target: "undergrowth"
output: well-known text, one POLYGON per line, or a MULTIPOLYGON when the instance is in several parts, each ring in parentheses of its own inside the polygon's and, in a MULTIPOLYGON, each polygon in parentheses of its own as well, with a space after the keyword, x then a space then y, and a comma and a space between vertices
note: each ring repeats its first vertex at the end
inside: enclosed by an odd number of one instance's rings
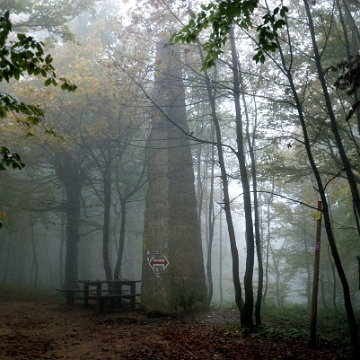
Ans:
MULTIPOLYGON (((255 332, 259 336, 268 339, 281 339, 308 340, 310 336, 310 312, 306 307, 297 305, 288 305, 282 307, 268 306, 263 308, 262 313, 262 325, 256 327, 255 332)), ((341 310, 319 308, 317 315, 317 339, 324 342, 335 341, 350 344, 350 332, 346 312, 341 310)), ((244 336, 248 334, 247 328, 242 330, 239 322, 227 324, 226 331, 233 332, 242 332, 244 336)), ((357 312, 357 322, 360 326, 360 314, 357 312)))

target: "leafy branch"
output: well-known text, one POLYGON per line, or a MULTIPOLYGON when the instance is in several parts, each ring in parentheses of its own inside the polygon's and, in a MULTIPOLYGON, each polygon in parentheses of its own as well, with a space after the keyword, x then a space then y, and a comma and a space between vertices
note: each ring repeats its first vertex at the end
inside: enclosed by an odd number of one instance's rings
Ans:
MULTIPOLYGON (((343 61, 333 66, 328 67, 324 71, 325 74, 331 73, 335 73, 339 74, 334 84, 335 88, 346 93, 349 96, 353 96, 356 91, 360 88, 360 55, 358 55, 354 58, 350 59, 350 61, 343 61)), ((346 116, 346 120, 349 121, 350 119, 360 106, 360 101, 355 101, 352 105, 346 116)))
MULTIPOLYGON (((229 37, 231 26, 236 25, 243 29, 247 30, 254 25, 251 19, 254 12, 258 7, 258 0, 233 0, 225 1, 218 0, 207 5, 201 5, 201 11, 197 14, 191 11, 189 23, 181 29, 178 33, 173 34, 170 41, 188 43, 195 42, 202 31, 208 28, 211 28, 209 37, 204 44, 203 48, 206 53, 202 67, 202 72, 210 68, 215 65, 215 62, 223 52, 222 46, 225 45, 229 37)), ((278 30, 287 23, 285 20, 288 8, 285 6, 275 8, 272 12, 267 14, 262 17, 263 23, 256 27, 258 35, 259 45, 253 58, 256 62, 265 62, 265 52, 275 52, 278 46, 274 40, 278 34, 278 30)))
MULTIPOLYGON (((17 40, 13 40, 9 41, 9 37, 12 31, 12 26, 9 11, 7 11, 0 16, 0 82, 4 80, 8 82, 12 79, 19 81, 21 77, 26 75, 35 76, 41 76, 46 78, 44 85, 49 86, 51 85, 56 86, 61 82, 61 89, 71 92, 76 91, 76 86, 64 77, 57 77, 54 66, 52 65, 53 59, 50 54, 45 55, 44 50, 44 44, 36 40, 32 37, 21 33, 17 33, 17 40)), ((26 104, 20 101, 8 94, 0 93, 0 118, 6 118, 9 112, 13 112, 20 113, 26 116, 25 124, 30 127, 39 123, 44 115, 43 111, 39 105, 26 104)), ((10 166, 16 169, 22 169, 24 166, 18 154, 13 154, 5 147, 1 147, 0 153, 2 157, 0 164, 0 171, 6 169, 6 166, 10 166)))

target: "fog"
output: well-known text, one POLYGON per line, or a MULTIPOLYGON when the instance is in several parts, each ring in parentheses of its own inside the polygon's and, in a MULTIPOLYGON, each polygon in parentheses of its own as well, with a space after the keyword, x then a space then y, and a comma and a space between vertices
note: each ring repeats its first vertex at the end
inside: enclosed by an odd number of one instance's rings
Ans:
MULTIPOLYGON (((191 150, 198 216, 201 232, 204 269, 211 253, 212 280, 206 271, 207 288, 213 283, 212 304, 234 304, 233 261, 225 205, 230 207, 238 252, 240 281, 243 286, 248 256, 242 175, 240 171, 239 150, 244 150, 244 162, 250 186, 252 225, 258 232, 258 245, 263 267, 263 300, 279 307, 291 302, 310 305, 316 235, 316 223, 313 217, 320 192, 306 154, 305 137, 299 124, 299 114, 307 114, 308 132, 325 189, 332 221, 331 225, 355 306, 359 306, 357 256, 360 250, 358 240, 358 218, 354 213, 351 193, 326 119, 329 111, 319 106, 325 102, 315 78, 310 44, 297 25, 288 34, 302 44, 287 55, 299 59, 293 74, 295 95, 287 91, 289 75, 280 65, 279 52, 263 65, 253 63, 253 40, 244 33, 236 33, 236 49, 241 65, 236 72, 242 83, 235 89, 231 48, 225 45, 219 61, 205 72, 201 70, 203 51, 201 43, 175 44, 170 38, 187 18, 187 11, 180 3, 152 4, 146 1, 124 6, 122 2, 96 2, 94 7, 77 10, 61 19, 66 28, 35 26, 23 29, 45 43, 45 52, 52 55, 58 76, 64 76, 78 86, 74 93, 65 92, 54 86, 44 86, 42 79, 31 73, 0 85, 3 91, 28 104, 39 104, 46 114, 37 127, 27 124, 26 116, 14 111, 1 120, 0 144, 19 154, 26 166, 21 170, 0 171, 0 289, 45 289, 52 294, 56 288, 68 288, 78 279, 142 279, 142 268, 146 266, 144 220, 149 203, 148 186, 151 177, 170 177, 172 163, 165 158, 159 159, 157 173, 150 173, 148 167, 150 150, 162 150, 151 147, 152 129, 162 120, 170 127, 176 127, 186 144, 175 145, 191 150), (160 85, 171 89, 156 96, 159 85, 157 81, 168 66, 162 58, 156 58, 156 44, 167 39, 163 46, 173 56, 169 65, 181 67, 180 74, 160 85), (171 100, 173 83, 181 83, 186 127, 176 123, 172 114, 181 112, 171 100), (223 152, 224 166, 230 192, 230 200, 225 204, 224 179, 219 151, 223 152), (239 146, 238 116, 243 124, 243 146, 239 146), (301 110, 295 111, 296 96, 301 96, 301 110), (241 105, 240 116, 236 111, 236 98, 241 105)), ((332 255, 331 245, 323 226, 321 235, 320 304, 335 308, 343 303, 343 294, 332 255)), ((350 133, 344 121, 341 132, 346 149, 357 176, 358 170, 356 163, 359 135, 350 133)), ((351 102, 344 94, 338 95, 333 89, 332 97, 339 120, 346 118, 341 104, 351 102)), ((252 281, 255 294, 259 283, 259 261, 255 252, 252 281)), ((31 19, 28 14, 15 14, 15 23, 31 19)), ((188 194, 181 190, 169 197, 181 198, 188 194)), ((327 53, 337 52, 326 42, 327 53)), ((319 21, 326 22, 326 17, 319 15, 319 21)), ((175 139, 161 138, 159 142, 175 139)), ((160 224, 164 219, 154 219, 160 224)))

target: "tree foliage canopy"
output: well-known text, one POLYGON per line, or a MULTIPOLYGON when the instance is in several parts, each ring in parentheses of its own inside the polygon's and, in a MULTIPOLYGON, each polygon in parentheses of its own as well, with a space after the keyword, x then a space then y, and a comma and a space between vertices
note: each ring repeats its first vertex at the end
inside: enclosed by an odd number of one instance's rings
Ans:
MULTIPOLYGON (((227 41, 230 34, 231 26, 236 25, 246 30, 253 26, 252 18, 256 9, 258 8, 258 0, 240 0, 226 1, 217 0, 207 5, 201 5, 201 11, 197 14, 191 11, 189 23, 171 38, 178 42, 180 41, 189 43, 196 42, 201 32, 210 27, 210 34, 204 44, 203 48, 206 52, 206 56, 202 65, 202 70, 206 70, 214 65, 216 60, 223 52, 221 48, 227 41)), ((257 62, 265 63, 265 52, 269 51, 273 52, 277 49, 277 45, 274 40, 279 29, 286 24, 285 19, 288 9, 285 5, 281 7, 276 7, 272 12, 270 11, 262 17, 263 22, 256 27, 259 45, 256 49, 256 53, 253 58, 257 62)))
POLYGON ((13 27, 22 32, 28 29, 35 31, 46 29, 50 33, 53 38, 60 37, 64 41, 76 41, 76 38, 73 32, 67 23, 73 19, 83 11, 91 10, 94 4, 94 0, 74 0, 70 1, 66 0, 61 0, 53 1, 49 0, 45 1, 33 0, 14 0, 10 1, 6 1, 4 5, 0 3, 0 12, 8 11, 13 15, 18 15, 16 23, 13 23, 13 27), (26 17, 21 15, 26 14, 26 17))
MULTIPOLYGON (((44 44, 27 35, 20 33, 16 34, 16 40, 9 40, 12 29, 12 25, 10 21, 10 14, 7 10, 4 14, 0 15, 0 82, 4 80, 8 82, 12 79, 19 81, 21 77, 26 75, 33 76, 41 76, 45 78, 45 86, 53 85, 57 86, 59 81, 61 84, 61 89, 73 92, 77 87, 64 77, 57 77, 55 70, 52 64, 53 59, 50 54, 45 55, 44 50, 44 44)), ((20 113, 26 116, 25 124, 29 127, 38 124, 44 115, 43 110, 37 105, 27 104, 20 101, 8 94, 0 93, 0 117, 5 118, 9 112, 13 112, 20 113)), ((12 154, 6 147, 1 147, 1 151, 2 159, 0 163, 0 171, 5 170, 7 166, 20 169, 24 166, 18 154, 12 154)))

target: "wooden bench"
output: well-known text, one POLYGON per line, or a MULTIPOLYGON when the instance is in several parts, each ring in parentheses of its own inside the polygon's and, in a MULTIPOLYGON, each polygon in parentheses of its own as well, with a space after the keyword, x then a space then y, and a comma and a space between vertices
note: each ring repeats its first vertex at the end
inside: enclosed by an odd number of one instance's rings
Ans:
POLYGON ((66 304, 69 305, 73 306, 75 302, 75 299, 79 299, 83 300, 83 297, 75 297, 75 294, 78 293, 84 293, 84 290, 82 289, 55 289, 56 291, 65 292, 66 292, 66 304))
POLYGON ((137 305, 141 302, 137 302, 136 299, 138 297, 142 294, 136 293, 133 294, 119 294, 97 295, 90 295, 89 298, 96 301, 96 305, 98 309, 100 312, 104 312, 104 304, 106 301, 113 300, 119 300, 120 302, 121 307, 126 306, 130 306, 130 309, 135 310, 137 305), (122 299, 129 300, 129 302, 123 302, 122 299))

